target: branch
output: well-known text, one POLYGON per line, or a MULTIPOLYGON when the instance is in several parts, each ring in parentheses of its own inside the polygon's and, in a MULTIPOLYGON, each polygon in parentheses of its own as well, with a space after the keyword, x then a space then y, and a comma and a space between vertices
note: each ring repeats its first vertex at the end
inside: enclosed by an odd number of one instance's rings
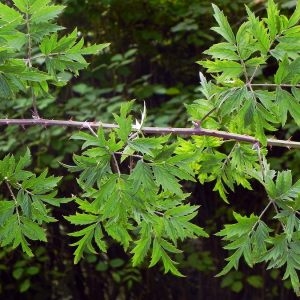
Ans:
MULTIPOLYGON (((259 141, 254 136, 245 135, 223 131, 199 128, 189 128, 155 127, 143 127, 142 130, 144 133, 161 134, 172 134, 186 136, 190 136, 194 135, 199 136, 211 136, 220 138, 226 140, 232 140, 254 144, 259 143, 259 141)), ((89 122, 85 121, 85 122, 69 120, 52 120, 39 118, 37 119, 0 119, 0 126, 10 125, 27 126, 39 125, 47 127, 48 126, 61 126, 83 128, 89 129, 94 128, 103 127, 101 128, 112 129, 120 127, 116 124, 97 122, 89 122)), ((300 149, 300 142, 296 142, 288 140, 267 139, 267 144, 270 146, 274 146, 292 148, 296 148, 300 149)), ((139 130, 138 126, 133 125, 131 130, 135 131, 139 130)))

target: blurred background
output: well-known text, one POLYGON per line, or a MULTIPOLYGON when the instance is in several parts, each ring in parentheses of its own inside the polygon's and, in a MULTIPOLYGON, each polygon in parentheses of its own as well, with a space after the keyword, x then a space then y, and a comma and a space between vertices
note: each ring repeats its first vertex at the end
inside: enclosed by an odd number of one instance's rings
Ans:
MULTIPOLYGON (((145 100, 148 110, 147 124, 153 126, 168 126, 187 127, 191 126, 185 106, 201 97, 199 89, 199 66, 195 62, 206 57, 201 53, 220 39, 210 28, 215 25, 212 13, 211 1, 199 0, 69 0, 56 2, 67 6, 58 23, 67 28, 64 32, 71 32, 75 26, 88 43, 111 43, 110 48, 101 55, 90 57, 90 67, 64 87, 56 87, 53 91, 53 97, 39 100, 39 110, 44 118, 112 121, 112 113, 117 112, 122 101, 136 99, 136 110, 138 114, 145 100)), ((283 273, 278 270, 267 271, 264 263, 252 269, 242 264, 239 271, 232 271, 222 278, 213 277, 224 267, 227 253, 221 249, 221 240, 213 235, 226 223, 232 221, 232 211, 236 210, 243 214, 258 211, 265 195, 259 187, 250 192, 237 188, 235 194, 229 195, 230 205, 224 203, 216 193, 212 192, 213 184, 186 183, 186 190, 192 193, 191 202, 201 206, 196 223, 202 226, 211 234, 211 238, 188 241, 181 246, 184 252, 176 258, 180 263, 179 268, 187 276, 181 279, 164 273, 159 267, 148 269, 146 265, 136 268, 131 267, 130 258, 118 245, 111 243, 107 254, 86 254, 84 259, 77 265, 73 265, 73 248, 68 245, 72 242, 67 233, 73 229, 62 217, 75 211, 74 204, 70 203, 54 209, 52 214, 61 221, 48 226, 48 244, 33 243, 35 258, 27 258, 20 250, 12 251, 0 248, 0 299, 144 299, 255 299, 296 299, 289 283, 281 280, 283 273)), ((72 153, 79 150, 78 142, 68 140, 73 130, 55 127, 45 129, 36 127, 24 129, 11 126, 1 130, 0 141, 1 158, 9 151, 20 152, 29 146, 33 155, 35 172, 40 172, 47 167, 51 173, 64 176, 60 189, 61 196, 68 197, 79 192, 74 176, 61 167, 59 162, 72 163, 72 153)), ((266 1, 217 0, 213 2, 222 9, 235 30, 245 19, 245 3, 259 15, 264 13, 266 1)), ((290 168, 299 177, 300 153, 292 150, 270 149, 272 168, 290 168)), ((0 117, 31 117, 31 99, 21 97, 15 100, 0 103, 0 117)), ((297 126, 289 121, 276 138, 296 137, 297 126)), ((297 1, 277 1, 285 14, 290 15, 295 7, 297 1)), ((262 83, 275 72, 276 67, 270 62, 261 75, 262 83)), ((72 76, 65 72, 65 78, 72 76)))

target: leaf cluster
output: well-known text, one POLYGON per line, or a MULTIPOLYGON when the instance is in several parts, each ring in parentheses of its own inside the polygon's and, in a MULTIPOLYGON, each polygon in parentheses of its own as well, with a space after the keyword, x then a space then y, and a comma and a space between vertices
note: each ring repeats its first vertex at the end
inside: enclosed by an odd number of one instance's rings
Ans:
POLYGON ((294 13, 289 19, 284 15, 282 15, 273 0, 269 0, 267 6, 267 17, 260 19, 246 6, 248 16, 247 20, 241 24, 236 33, 234 33, 225 15, 217 6, 213 5, 214 15, 218 26, 211 28, 220 35, 225 41, 213 45, 204 52, 212 58, 197 62, 209 72, 214 79, 208 82, 202 74, 200 77, 202 90, 206 100, 210 100, 210 104, 214 109, 214 113, 211 117, 220 119, 218 125, 222 124, 232 132, 251 134, 257 137, 262 144, 266 144, 266 132, 277 130, 280 125, 285 126, 289 114, 299 126, 300 122, 299 105, 299 88, 296 84, 300 81, 298 69, 299 61, 297 44, 296 40, 299 41, 299 29, 297 24, 299 19, 299 4, 294 13), (260 83, 260 75, 270 59, 275 60, 278 67, 270 82, 260 83))
POLYGON ((27 93, 29 88, 33 89, 35 97, 40 95, 45 96, 48 92, 50 84, 61 86, 66 84, 70 78, 66 72, 70 72, 77 75, 79 70, 85 68, 89 65, 84 58, 84 55, 95 54, 109 45, 107 44, 84 46, 84 39, 77 40, 78 34, 76 29, 68 35, 59 38, 57 33, 64 28, 54 23, 54 22, 64 9, 63 5, 55 5, 47 0, 15 0, 12 7, 2 3, 0 5, 0 36, 1 40, 0 55, 0 98, 13 98, 17 92, 27 93))
POLYGON ((139 133, 131 134, 132 118, 128 115, 132 102, 121 105, 120 115, 115 115, 115 119, 120 127, 107 134, 100 127, 98 132, 89 134, 81 132, 73 135, 73 139, 79 139, 83 141, 83 154, 74 156, 75 165, 68 168, 73 172, 80 172, 78 181, 84 192, 81 197, 75 199, 80 211, 65 218, 73 224, 85 226, 82 230, 70 234, 80 239, 72 245, 76 246, 75 255, 75 264, 86 251, 96 252, 95 246, 101 251, 107 251, 107 243, 104 237, 109 237, 123 245, 124 249, 129 249, 133 255, 132 260, 134 266, 143 262, 146 257, 151 257, 150 266, 155 266, 161 259, 165 270, 177 275, 181 275, 170 255, 181 252, 178 248, 178 243, 187 238, 194 238, 200 236, 207 236, 203 229, 191 223, 197 212, 198 206, 193 206, 185 202, 188 194, 184 193, 181 183, 182 180, 194 180, 193 173, 189 165, 191 154, 174 154, 176 144, 169 145, 170 136, 154 137, 146 137, 139 133), (123 164, 130 164, 129 173, 120 172, 123 164))
POLYGON ((56 198, 57 192, 56 188, 61 178, 60 177, 48 176, 46 170, 38 176, 30 171, 26 170, 31 161, 31 156, 28 149, 24 154, 17 159, 12 155, 5 156, 0 162, 0 184, 3 192, 0 203, 0 243, 2 247, 9 246, 13 248, 20 246, 30 256, 34 256, 29 246, 29 240, 36 241, 47 241, 46 233, 44 227, 45 224, 57 221, 51 215, 51 211, 48 205, 57 206, 68 201, 67 197, 63 199, 56 198))

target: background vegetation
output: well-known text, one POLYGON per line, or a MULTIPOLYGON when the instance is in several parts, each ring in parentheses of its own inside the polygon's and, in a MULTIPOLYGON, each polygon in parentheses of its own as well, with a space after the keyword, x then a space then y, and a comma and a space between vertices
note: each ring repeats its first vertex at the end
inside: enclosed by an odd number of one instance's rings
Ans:
MULTIPOLYGON (((141 104, 145 101, 149 110, 148 125, 190 127, 184 104, 190 104, 200 96, 199 85, 199 66, 194 63, 204 57, 203 51, 219 39, 209 28, 214 25, 210 1, 198 0, 133 0, 127 1, 117 0, 57 1, 68 6, 58 23, 70 29, 76 27, 87 42, 96 43, 111 42, 110 49, 102 55, 93 57, 89 69, 83 72, 66 87, 57 86, 53 92, 56 97, 42 100, 38 105, 43 116, 56 116, 64 119, 112 121, 112 112, 118 112, 121 101, 134 99, 141 104)), ((73 241, 64 233, 72 231, 70 224, 50 223, 47 244, 34 243, 36 257, 28 259, 19 249, 13 252, 0 248, 0 297, 6 299, 208 299, 291 299, 295 297, 288 282, 282 282, 280 271, 266 272, 264 266, 250 269, 242 265, 239 271, 232 271, 220 279, 213 276, 222 269, 226 255, 220 245, 220 239, 212 236, 226 222, 232 221, 232 211, 236 209, 244 213, 256 211, 263 192, 258 188, 250 194, 238 189, 231 196, 231 207, 227 206, 212 190, 211 184, 187 183, 185 188, 192 193, 192 202, 202 207, 197 222, 212 234, 209 239, 188 241, 183 245, 184 253, 177 256, 186 278, 177 278, 171 275, 164 275, 159 268, 133 268, 127 256, 119 246, 111 243, 108 253, 98 256, 90 254, 77 265, 73 264, 73 249, 68 245, 73 241)), ((80 148, 76 140, 65 143, 66 135, 73 131, 55 127, 45 129, 37 127, 23 129, 12 126, 1 130, 0 149, 2 157, 10 150, 20 154, 28 145, 33 155, 35 170, 38 174, 46 167, 50 167, 52 173, 58 176, 66 174, 64 169, 60 168, 59 162, 69 163, 73 152, 80 148)), ((219 0, 214 2, 229 16, 231 24, 239 25, 245 13, 243 4, 247 4, 258 13, 264 8, 264 1, 231 1, 219 0)), ((273 167, 280 169, 287 167, 300 175, 299 152, 271 149, 273 167)), ((13 101, 0 103, 0 117, 30 117, 31 99, 19 98, 13 101)), ((60 195, 66 197, 76 194, 79 188, 69 173, 60 186, 60 195)), ((60 208, 54 208, 53 217, 72 213, 75 209, 72 204, 66 204, 60 208)), ((281 133, 283 139, 293 135, 297 139, 297 128, 291 121, 281 133)), ((281 6, 289 15, 289 9, 294 7, 297 1, 284 1, 281 6)), ((274 74, 274 70, 272 66, 263 70, 261 81, 274 74)), ((65 73, 67 79, 71 74, 65 73)))

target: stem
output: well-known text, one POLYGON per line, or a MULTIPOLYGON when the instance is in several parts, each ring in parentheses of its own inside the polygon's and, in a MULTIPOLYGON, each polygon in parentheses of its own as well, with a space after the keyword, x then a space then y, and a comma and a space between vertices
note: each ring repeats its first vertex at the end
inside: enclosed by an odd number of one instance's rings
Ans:
MULTIPOLYGON (((91 132, 96 137, 98 138, 98 136, 94 130, 93 129, 89 124, 87 124, 87 127, 91 132)), ((87 122, 86 122, 87 123, 87 122)))
MULTIPOLYGON (((134 154, 127 155, 130 157, 134 157, 139 159, 143 159, 143 156, 134 154)), ((116 155, 122 155, 125 153, 121 152, 117 152, 119 151, 113 153, 116 155)))
MULTIPOLYGON (((27 32, 28 42, 27 57, 26 62, 29 68, 32 68, 32 43, 30 23, 30 18, 28 12, 26 12, 25 16, 27 32)), ((36 97, 34 91, 32 83, 30 85, 30 89, 32 100, 33 114, 33 118, 37 118, 38 119, 40 118, 39 115, 37 107, 36 97)))
POLYGON ((116 168, 117 172, 120 178, 121 174, 120 169, 118 163, 118 162, 114 153, 113 152, 112 156, 114 164, 116 168))
MULTIPOLYGON (((121 174, 118 163, 116 158, 115 153, 112 154, 114 166, 116 167, 117 172, 118 174, 120 178, 121 174)), ((91 132, 95 137, 99 137, 98 136, 94 130, 93 129, 88 122, 84 122, 86 123, 86 126, 91 132)))
POLYGON ((263 158, 261 154, 260 144, 259 146, 259 144, 255 144, 254 146, 257 151, 259 163, 261 168, 262 178, 263 182, 265 182, 266 176, 266 172, 264 164, 263 158))
POLYGON ((249 234, 251 234, 256 227, 258 223, 262 218, 263 216, 266 212, 270 206, 272 203, 273 205, 273 200, 269 199, 269 201, 265 208, 263 210, 258 217, 258 219, 253 226, 249 234))
POLYGON ((202 117, 201 120, 198 120, 200 121, 196 123, 198 123, 198 127, 201 127, 202 123, 203 125, 204 120, 208 118, 217 108, 218 107, 215 107, 213 108, 202 117))
POLYGON ((18 208, 18 203, 16 198, 9 183, 7 182, 9 181, 5 181, 6 184, 10 194, 13 199, 15 203, 16 211, 18 222, 19 226, 21 224, 20 215, 18 208))
POLYGON ((35 96, 33 87, 32 84, 30 88, 31 90, 32 101, 33 111, 33 117, 34 119, 38 119, 40 118, 39 115, 37 107, 36 96, 35 96))
POLYGON ((32 55, 32 43, 30 29, 30 20, 28 12, 26 12, 25 16, 27 32, 28 40, 27 58, 27 63, 30 68, 32 67, 32 63, 31 59, 32 55))
POLYGON ((224 161, 222 165, 221 170, 223 171, 226 165, 229 161, 233 153, 237 146, 237 143, 235 143, 231 150, 224 161))
MULTIPOLYGON (((278 208, 274 200, 270 199, 270 200, 272 203, 274 207, 274 209, 278 215, 279 211, 278 208)), ((284 231, 285 230, 286 232, 286 228, 284 224, 280 219, 279 221, 284 231)))
MULTIPOLYGON (((254 144, 259 143, 259 141, 254 137, 249 135, 245 135, 223 131, 209 129, 199 128, 189 128, 155 127, 143 127, 142 130, 144 133, 159 134, 171 134, 183 136, 211 136, 220 138, 226 140, 232 140, 254 144)), ((96 128, 100 127, 108 129, 112 129, 119 128, 118 124, 104 123, 95 121, 93 122, 84 122, 69 120, 53 120, 38 118, 40 119, 0 119, 0 127, 7 125, 30 126, 37 125, 46 127, 47 126, 61 126, 83 128, 96 128)), ((287 140, 267 139, 267 144, 270 146, 286 147, 287 149, 294 148, 300 149, 300 142, 293 141, 287 140)), ((134 131, 138 130, 133 124, 132 129, 134 131)))

